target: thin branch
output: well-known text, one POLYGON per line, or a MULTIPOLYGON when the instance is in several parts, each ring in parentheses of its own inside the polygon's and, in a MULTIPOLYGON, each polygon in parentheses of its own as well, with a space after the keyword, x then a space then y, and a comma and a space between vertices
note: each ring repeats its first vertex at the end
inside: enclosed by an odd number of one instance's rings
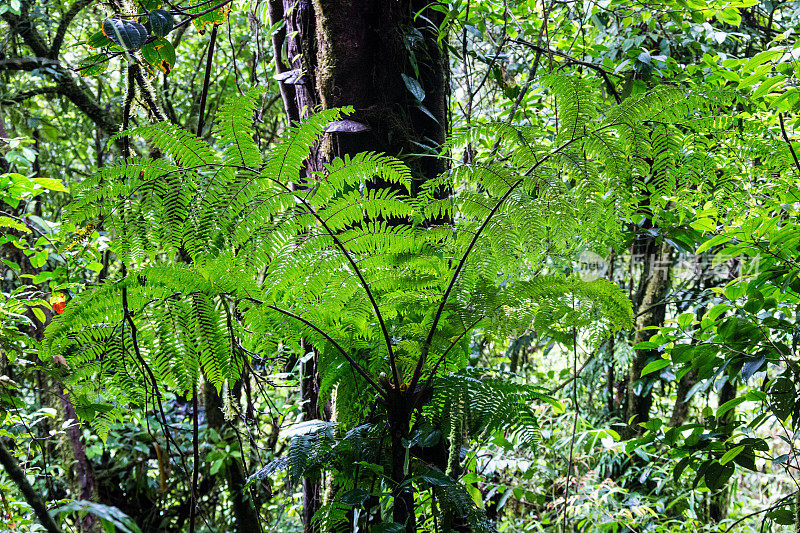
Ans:
POLYGON ((795 163, 796 168, 800 174, 800 162, 785 128, 784 121, 783 113, 779 113, 778 116, 783 138, 788 146, 795 163))
POLYGON ((205 120, 205 111, 206 103, 209 87, 210 74, 213 62, 214 51, 217 35, 217 25, 213 25, 210 40, 204 77, 204 79, 199 106, 199 111, 198 124, 196 133, 197 137, 202 137, 202 133, 205 120))
POLYGON ((5 471, 17 486, 22 494, 26 502, 33 510, 40 522, 49 533, 61 533, 61 530, 50 515, 45 504, 40 495, 36 492, 28 481, 24 473, 19 466, 18 462, 10 453, 0 439, 0 463, 5 471))
POLYGON ((580 60, 560 51, 542 47, 534 44, 524 39, 518 38, 513 40, 538 52, 553 54, 561 57, 565 59, 570 63, 585 67, 593 70, 599 74, 603 79, 608 90, 619 104, 622 100, 609 76, 617 74, 610 73, 602 67, 593 63, 580 60))
POLYGON ((56 32, 48 55, 53 59, 57 59, 65 36, 70 23, 82 10, 93 3, 93 0, 77 0, 62 17, 56 32))
POLYGON ((48 94, 58 94, 59 90, 57 86, 46 86, 48 87, 43 87, 18 93, 5 99, 2 103, 7 105, 14 103, 19 103, 36 96, 48 94))

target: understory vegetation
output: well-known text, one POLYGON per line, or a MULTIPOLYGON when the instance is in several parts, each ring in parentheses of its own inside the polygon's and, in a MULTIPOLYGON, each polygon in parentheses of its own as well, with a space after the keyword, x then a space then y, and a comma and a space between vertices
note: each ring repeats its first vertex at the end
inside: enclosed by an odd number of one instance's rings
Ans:
POLYGON ((324 1, 0 0, 0 471, 0 531, 415 532, 733 532, 800 531, 800 399, 800 113, 798 79, 800 3, 769 0, 572 0, 324 1))

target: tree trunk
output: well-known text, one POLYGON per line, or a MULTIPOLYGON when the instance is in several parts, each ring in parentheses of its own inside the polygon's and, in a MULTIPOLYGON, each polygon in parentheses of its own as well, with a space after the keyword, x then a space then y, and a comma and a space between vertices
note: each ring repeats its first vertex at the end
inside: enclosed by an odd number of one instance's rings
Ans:
MULTIPOLYGON (((710 496, 709 503, 709 519, 714 522, 718 523, 726 519, 728 515, 728 507, 730 495, 730 484, 728 481, 725 486, 716 493, 710 496)), ((736 385, 729 380, 726 380, 719 393, 718 404, 721 405, 735 398, 737 389, 736 385)), ((719 425, 726 425, 733 422, 735 415, 735 407, 726 412, 718 422, 719 425)))
POLYGON ((691 403, 687 398, 689 391, 697 384, 697 373, 693 370, 689 370, 679 381, 676 393, 676 398, 669 424, 672 428, 680 426, 686 421, 691 403))
POLYGON ((416 531, 416 526, 414 508, 414 500, 411 486, 407 482, 408 474, 406 470, 406 454, 410 452, 402 444, 403 439, 408 437, 410 422, 410 404, 405 394, 399 391, 391 390, 387 406, 389 431, 391 435, 391 462, 392 468, 391 475, 394 489, 393 521, 405 526, 406 533, 412 533, 416 531))
MULTIPOLYGON (((352 106, 355 110, 323 138, 308 161, 306 173, 322 170, 333 158, 369 151, 383 152, 394 157, 426 151, 430 155, 438 154, 448 127, 448 61, 445 48, 440 46, 438 28, 445 14, 429 8, 429 2, 421 0, 398 0, 390 2, 378 0, 270 0, 269 11, 272 25, 283 19, 286 31, 275 35, 272 42, 285 110, 290 122, 307 117, 318 108, 327 109, 352 106), (281 57, 285 38, 288 58, 281 57)), ((409 407, 401 404, 406 398, 397 396, 397 405, 388 408, 391 427, 392 479, 400 485, 406 477, 404 467, 406 450, 401 441, 408 431, 409 407)), ((403 160, 411 167, 414 180, 412 194, 416 193, 422 182, 444 171, 444 161, 434 157, 407 157, 403 160)), ((395 497, 395 521, 406 523, 408 531, 414 531, 413 496, 408 486, 395 497)), ((304 523, 307 531, 319 500, 319 485, 304 479, 304 523)))
MULTIPOLYGON (((645 258, 638 300, 638 314, 634 344, 646 341, 653 335, 653 331, 645 328, 664 325, 666 306, 665 299, 670 286, 670 274, 672 259, 672 249, 665 240, 658 244, 648 238, 648 244, 645 248, 645 258)), ((630 436, 642 434, 643 429, 639 424, 649 421, 652 397, 650 384, 654 377, 641 378, 641 372, 648 363, 660 357, 658 350, 652 349, 638 349, 635 354, 628 373, 626 419, 629 423, 630 436)))
MULTIPOLYGON (((320 419, 319 392, 320 381, 317 369, 318 354, 313 348, 307 347, 304 349, 310 349, 311 356, 302 358, 301 369, 301 395, 304 420, 320 419)), ((314 478, 304 477, 302 481, 303 497, 303 523, 306 531, 311 532, 311 521, 314 515, 321 506, 322 500, 322 490, 319 477, 314 478)))

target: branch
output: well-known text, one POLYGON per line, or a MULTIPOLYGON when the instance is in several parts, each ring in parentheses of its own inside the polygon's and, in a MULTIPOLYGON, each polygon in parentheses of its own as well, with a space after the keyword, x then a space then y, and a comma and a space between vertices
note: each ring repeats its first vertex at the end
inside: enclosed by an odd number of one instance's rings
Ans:
POLYGON ((608 90, 612 95, 617 103, 621 103, 621 98, 610 78, 612 74, 600 66, 593 63, 580 60, 560 51, 542 47, 520 38, 513 40, 534 50, 538 53, 545 53, 554 54, 565 59, 570 63, 585 67, 596 71, 603 79, 608 90))
POLYGON ((19 103, 30 98, 41 95, 48 94, 58 94, 58 86, 47 86, 27 91, 21 92, 14 96, 9 97, 2 101, 2 103, 8 105, 8 104, 19 103))
POLYGON ((210 73, 212 68, 214 52, 217 35, 217 25, 213 25, 207 55, 207 60, 203 84, 199 106, 199 112, 197 129, 196 134, 197 138, 202 138, 205 119, 205 110, 210 81, 210 73))
POLYGON ((788 146, 795 163, 798 173, 800 173, 800 162, 785 128, 784 122, 783 113, 778 114, 783 140, 784 139, 788 146))
POLYGON ((16 58, 12 58, 0 60, 0 70, 15 70, 32 71, 44 67, 58 68, 60 65, 59 61, 50 59, 45 57, 35 57, 31 58, 27 57, 18 57, 16 58))
POLYGON ((53 59, 57 59, 67 30, 69 25, 78 14, 81 11, 86 7, 92 4, 93 0, 77 0, 63 16, 56 31, 48 56, 53 59))
POLYGON ((0 461, 5 471, 18 487, 26 502, 34 511, 40 522, 49 533, 61 533, 61 530, 50 515, 40 495, 36 492, 28 481, 24 473, 20 468, 18 463, 3 444, 0 440, 0 461))
POLYGON ((58 89, 58 93, 66 97, 87 117, 108 134, 113 134, 119 129, 119 125, 112 115, 91 98, 78 84, 72 73, 59 62, 49 57, 51 52, 44 43, 43 39, 34 26, 33 22, 27 15, 27 6, 19 17, 7 11, 2 16, 14 31, 20 35, 25 43, 32 51, 36 58, 17 58, 0 61, 0 70, 6 69, 31 71, 45 66, 51 67, 58 89))

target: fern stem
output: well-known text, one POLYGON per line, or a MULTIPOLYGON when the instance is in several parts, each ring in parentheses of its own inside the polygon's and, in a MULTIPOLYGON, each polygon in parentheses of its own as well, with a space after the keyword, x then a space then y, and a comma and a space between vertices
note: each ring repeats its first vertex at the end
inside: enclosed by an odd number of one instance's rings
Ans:
POLYGON ((212 66, 218 26, 214 23, 211 33, 203 85, 199 107, 199 111, 197 131, 196 136, 201 138, 205 120, 205 109, 210 81, 210 73, 212 66))
MULTIPOLYGON (((267 305, 267 307, 299 321, 310 327, 320 334, 338 350, 358 373, 383 397, 387 399, 387 394, 369 375, 344 349, 344 348, 325 332, 305 318, 292 312, 273 305, 267 305)), ((263 303, 249 297, 248 299, 255 302, 263 303)))
MULTIPOLYGON (((509 188, 497 202, 476 232, 460 260, 443 295, 428 334, 421 350, 408 390, 413 391, 418 383, 439 321, 450 294, 473 248, 487 226, 506 199, 516 190, 518 186, 540 166, 554 155, 560 152, 579 139, 573 137, 535 163, 522 177, 513 184, 509 188)), ((599 128, 594 132, 611 126, 606 125, 599 128)))
MULTIPOLYGON (((378 320, 388 352, 390 365, 395 388, 398 389, 401 384, 394 354, 388 329, 385 324, 382 314, 378 305, 361 271, 358 267, 355 261, 339 239, 317 212, 308 202, 306 198, 299 195, 289 187, 278 180, 272 179, 272 181, 278 184, 300 201, 331 237, 336 245, 341 251, 352 267, 366 293, 378 320)), ((346 354, 345 355, 348 361, 352 361, 346 354)), ((374 382, 370 379, 370 383, 375 387, 374 382)))
MULTIPOLYGON (((578 397, 578 375, 577 360, 578 356, 577 351, 577 330, 573 326, 573 375, 575 379, 573 383, 573 406, 575 413, 571 432, 570 447, 565 487, 565 497, 563 515, 563 522, 562 531, 567 532, 567 517, 569 505, 570 482, 574 463, 574 447, 579 414, 578 397)), ((573 309, 574 307, 574 298, 573 300, 573 309)))

